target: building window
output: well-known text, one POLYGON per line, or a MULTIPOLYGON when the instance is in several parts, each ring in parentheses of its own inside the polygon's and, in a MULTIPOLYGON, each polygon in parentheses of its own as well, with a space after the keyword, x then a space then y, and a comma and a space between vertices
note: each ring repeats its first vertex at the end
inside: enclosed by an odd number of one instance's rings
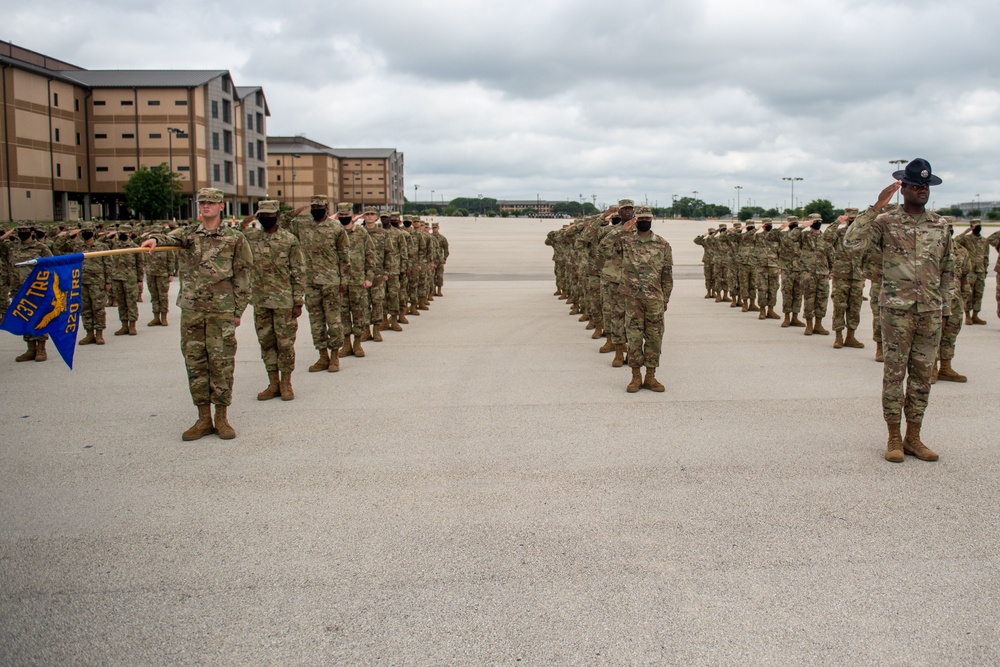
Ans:
POLYGON ((276 162, 277 167, 278 166, 281 166, 281 161, 279 158, 276 162))
POLYGON ((160 101, 158 100, 150 100, 146 103, 150 106, 158 106, 160 105, 160 101))
POLYGON ((106 172, 109 170, 108 167, 104 166, 97 166, 96 169, 97 172, 106 172))
POLYGON ((187 100, 175 100, 174 104, 176 105, 174 106, 187 106, 187 100))
POLYGON ((277 196, 280 197, 282 196, 282 192, 279 188, 279 190, 277 190, 277 196))
POLYGON ((81 166, 77 166, 77 179, 82 179, 82 168, 81 166))
POLYGON ((59 106, 59 102, 58 93, 53 92, 53 106, 57 107, 59 106))
POLYGON ((60 163, 56 163, 56 175, 57 177, 61 177, 61 165, 60 163))
POLYGON ((74 101, 74 110, 79 113, 80 107, 79 98, 75 98, 74 101))
POLYGON ((95 135, 95 139, 106 139, 107 137, 108 136, 104 133, 98 133, 96 134, 95 135))
POLYGON ((247 117, 247 122, 246 126, 247 130, 252 130, 253 128, 253 115, 249 113, 248 113, 246 119, 247 117))
POLYGON ((262 134, 264 133, 264 123, 263 121, 264 117, 262 113, 256 113, 256 129, 257 133, 262 134))
POLYGON ((54 141, 56 142, 60 142, 60 132, 59 128, 54 128, 54 141))
POLYGON ((279 175, 276 175, 276 181, 279 182, 283 179, 281 179, 281 174, 277 174, 279 175))
POLYGON ((231 123, 231 104, 229 100, 223 100, 222 106, 223 116, 223 122, 227 123, 231 123))
POLYGON ((123 169, 124 172, 134 172, 136 168, 133 166, 124 166, 123 169))
POLYGON ((103 100, 94 100, 93 105, 96 106, 103 106, 107 103, 103 100))
POLYGON ((233 183, 233 163, 227 160, 224 164, 224 170, 225 182, 230 184, 233 183))
POLYGON ((26 191, 26 198, 31 198, 31 191, 26 191))
POLYGON ((216 132, 212 132, 212 146, 213 150, 219 150, 220 146, 219 134, 216 132))
POLYGON ((131 106, 133 105, 133 101, 131 100, 123 100, 120 102, 121 106, 131 106))
POLYGON ((247 156, 250 158, 254 158, 254 146, 253 142, 248 142, 247 149, 248 147, 248 152, 247 156))
POLYGON ((81 145, 81 136, 79 132, 77 132, 75 136, 76 136, 76 145, 79 146, 81 145))
POLYGON ((255 186, 255 174, 252 170, 248 172, 248 182, 249 186, 255 186))
POLYGON ((228 79, 224 77, 222 80, 222 88, 224 92, 230 92, 230 83, 228 79))
POLYGON ((219 115, 218 106, 218 101, 212 99, 211 104, 211 117, 214 119, 218 119, 219 115))
POLYGON ((213 181, 217 182, 221 181, 221 170, 220 165, 214 163, 213 168, 213 181))
POLYGON ((265 170, 262 168, 258 168, 257 172, 258 176, 258 184, 263 188, 266 184, 265 170))
POLYGON ((261 107, 263 107, 263 95, 261 91, 257 91, 255 96, 256 106, 261 107))
POLYGON ((190 171, 190 167, 186 165, 182 165, 177 167, 177 171, 180 172, 186 172, 190 171))
POLYGON ((123 139, 133 139, 135 135, 133 134, 135 133, 123 133, 122 136, 123 139))
POLYGON ((262 161, 265 159, 264 144, 262 140, 257 140, 257 158, 262 161))
POLYGON ((229 131, 223 131, 223 151, 228 154, 232 154, 233 150, 232 139, 232 133, 229 131))
POLYGON ((150 133, 149 136, 150 139, 160 139, 161 137, 161 133, 150 133))

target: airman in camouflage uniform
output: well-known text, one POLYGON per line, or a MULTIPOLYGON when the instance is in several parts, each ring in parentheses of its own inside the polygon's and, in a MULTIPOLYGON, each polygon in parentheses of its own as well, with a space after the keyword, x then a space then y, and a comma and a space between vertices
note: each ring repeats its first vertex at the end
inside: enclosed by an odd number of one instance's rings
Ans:
POLYGON ((251 249, 242 233, 221 223, 224 195, 222 190, 202 187, 196 195, 202 222, 177 229, 167 234, 153 234, 141 247, 171 246, 179 248, 178 259, 181 286, 177 304, 181 309, 181 348, 185 358, 191 396, 199 411, 198 421, 181 435, 184 440, 196 440, 215 431, 221 439, 235 439, 236 433, 228 420, 227 409, 231 402, 236 348, 237 344, 235 331, 251 296, 251 271, 253 260, 251 249), (211 413, 211 404, 216 405, 214 425, 211 413))
POLYGON ((372 286, 375 276, 375 248, 371 237, 363 227, 356 226, 355 221, 359 218, 353 215, 353 204, 346 202, 338 203, 337 219, 343 227, 349 238, 350 278, 347 282, 347 292, 341 306, 342 325, 344 330, 353 336, 353 344, 345 332, 344 343, 339 352, 340 358, 352 355, 360 358, 366 356, 361 344, 361 337, 370 320, 370 307, 368 301, 368 289, 372 286))
POLYGON ((167 316, 169 309, 169 285, 172 276, 176 276, 178 272, 177 254, 173 252, 162 252, 158 253, 151 253, 147 259, 145 269, 147 284, 150 293, 153 318, 147 326, 168 326, 167 316))
POLYGON ((440 231, 439 223, 432 223, 432 233, 437 240, 440 248, 439 258, 439 262, 436 267, 434 281, 436 296, 443 296, 443 286, 445 265, 450 254, 449 241, 440 231))
POLYGON ((630 199, 621 199, 618 203, 618 210, 605 212, 605 216, 611 219, 613 223, 605 234, 599 243, 599 251, 603 256, 604 263, 601 274, 603 319, 605 332, 609 334, 611 343, 615 346, 615 356, 612 362, 612 367, 621 367, 625 364, 624 356, 627 350, 627 340, 625 327, 626 313, 626 301, 621 292, 621 285, 624 278, 621 252, 616 247, 618 237, 624 233, 624 225, 635 217, 635 202, 630 199), (620 223, 614 223, 614 217, 620 217, 620 223))
POLYGON ((965 247, 969 252, 971 267, 970 282, 972 289, 971 299, 966 302, 965 324, 985 325, 986 321, 979 317, 985 286, 985 281, 988 270, 989 254, 989 244, 986 238, 981 237, 981 219, 971 219, 968 228, 955 238, 955 242, 965 247))
POLYGON ((780 232, 773 228, 773 219, 764 217, 761 222, 761 229, 757 234, 756 242, 754 247, 757 264, 757 284, 758 304, 760 308, 758 319, 782 319, 775 311, 779 286, 779 254, 781 238, 780 232))
POLYGON ((987 240, 988 244, 994 248, 998 253, 997 260, 993 268, 997 279, 996 282, 996 292, 997 314, 998 318, 1000 318, 1000 231, 995 231, 987 240))
POLYGON ((824 233, 824 237, 831 249, 833 262, 832 273, 833 277, 832 298, 834 308, 833 327, 835 334, 834 349, 840 349, 844 347, 863 348, 864 344, 856 339, 855 333, 860 323, 860 312, 863 300, 864 276, 862 269, 862 257, 847 250, 843 244, 844 235, 858 215, 858 208, 846 208, 844 216, 829 226, 824 233), (845 326, 847 330, 846 339, 843 333, 845 326), (842 222, 847 224, 841 227, 842 222))
POLYGON ((406 284, 409 259, 409 248, 408 235, 400 227, 401 221, 400 212, 392 211, 389 216, 389 226, 387 227, 394 251, 389 263, 390 270, 387 285, 387 309, 389 313, 388 324, 388 329, 398 332, 402 331, 401 324, 408 324, 405 314, 406 302, 406 284))
POLYGON ((723 245, 727 274, 727 282, 732 300, 730 307, 735 308, 743 306, 743 287, 740 282, 739 263, 738 253, 740 245, 742 230, 742 222, 737 220, 733 222, 731 227, 722 239, 726 242, 723 245))
MULTIPOLYGON (((106 256, 87 258, 83 261, 81 269, 81 314, 86 336, 79 341, 78 345, 104 345, 103 331, 106 327, 106 313, 105 309, 107 294, 111 287, 112 278, 111 257, 106 256)), ((96 252, 109 250, 108 246, 96 240, 96 230, 93 222, 85 222, 81 224, 78 236, 69 250, 78 253, 96 252)), ((174 253, 163 252, 158 254, 174 255, 174 253)))
POLYGON ((702 247, 703 251, 702 259, 704 280, 705 279, 706 294, 704 298, 709 299, 714 297, 714 284, 712 258, 712 249, 707 241, 715 234, 715 228, 709 228, 706 234, 699 235, 694 238, 694 243, 702 247))
POLYGON ((364 228, 373 244, 375 264, 373 285, 368 289, 368 295, 370 307, 370 327, 366 325, 362 333, 362 341, 371 340, 378 342, 382 342, 381 332, 386 321, 386 285, 388 277, 387 267, 391 260, 392 249, 388 232, 378 224, 379 214, 375 207, 366 207, 363 214, 364 228))
POLYGON ((802 327, 807 325, 798 318, 798 313, 802 306, 803 297, 802 292, 801 236, 802 230, 797 216, 789 216, 780 229, 789 231, 780 234, 780 255, 782 306, 784 317, 781 327, 786 328, 791 326, 802 327))
POLYGON ((726 239, 726 227, 725 223, 720 223, 713 236, 706 240, 706 244, 712 249, 712 270, 714 285, 715 303, 722 302, 729 303, 733 300, 729 291, 727 266, 728 250, 728 243, 726 239))
POLYGON ((414 215, 403 215, 403 225, 407 247, 406 281, 405 298, 407 305, 404 310, 405 315, 421 316, 418 309, 419 303, 419 295, 420 265, 418 231, 414 224, 414 215))
POLYGON ((664 315, 673 288, 672 267, 672 252, 669 243, 651 231, 653 216, 648 206, 636 207, 634 219, 623 224, 623 231, 614 237, 614 251, 621 256, 622 276, 620 291, 626 302, 626 333, 629 351, 629 364, 633 376, 627 387, 629 393, 637 393, 641 387, 662 393, 666 388, 654 376, 659 365, 664 327, 664 315), (640 372, 644 365, 646 369, 645 379, 640 372))
POLYGON ((941 179, 931 174, 931 165, 925 160, 918 158, 893 175, 895 182, 880 193, 877 203, 860 215, 844 236, 844 245, 852 251, 861 255, 871 244, 881 249, 883 276, 880 307, 885 358, 882 398, 883 412, 889 434, 885 456, 888 461, 903 462, 905 452, 930 462, 939 457, 920 440, 920 430, 930 391, 930 377, 939 346, 942 328, 942 313, 952 289, 954 266, 951 238, 939 216, 925 208, 930 186, 941 184, 941 179), (904 205, 892 213, 879 213, 898 190, 902 194, 904 205), (905 412, 907 426, 905 441, 900 434, 900 420, 905 412), (908 376, 904 398, 903 379, 908 376))
MULTIPOLYGON (((144 274, 145 258, 142 253, 111 255, 112 288, 117 302, 121 328, 113 333, 117 336, 128 335, 137 336, 136 325, 138 314, 137 304, 139 291, 144 274)), ((137 248, 137 244, 130 239, 133 229, 130 224, 119 225, 116 237, 112 245, 112 249, 137 248)))
POLYGON ((757 237, 753 220, 748 220, 741 233, 736 236, 736 255, 742 303, 741 312, 759 312, 760 308, 756 304, 757 269, 755 248, 757 237))
MULTIPOLYGON (((599 330, 605 341, 599 349, 600 353, 614 352, 616 348, 610 333, 605 324, 605 317, 609 307, 606 302, 604 271, 606 256, 601 244, 606 236, 613 231, 615 227, 621 224, 621 219, 618 205, 612 205, 600 217, 599 225, 593 229, 597 238, 593 239, 591 248, 593 253, 593 274, 597 279, 599 287, 599 297, 598 295, 600 329, 595 330, 595 334, 599 330)), ((594 335, 592 338, 600 338, 601 336, 594 335)))
POLYGON ((295 399, 291 379, 295 366, 295 347, 298 325, 305 297, 306 267, 298 239, 290 232, 278 227, 279 201, 263 200, 258 203, 257 218, 262 228, 247 229, 245 236, 253 254, 250 301, 254 309, 254 323, 269 384, 257 397, 261 401, 280 397, 284 402, 295 399))
POLYGON ((584 292, 585 312, 589 322, 586 329, 595 331, 591 338, 597 339, 602 338, 604 329, 601 290, 600 285, 601 281, 597 265, 601 226, 610 226, 610 222, 599 215, 585 218, 582 230, 577 236, 576 247, 581 260, 584 279, 584 292))
MULTIPOLYGON (((17 266, 17 264, 41 257, 49 257, 53 255, 46 244, 34 238, 32 226, 26 223, 19 223, 15 229, 17 240, 8 247, 9 293, 15 295, 32 271, 34 266, 17 266)), ((43 362, 47 360, 46 344, 48 336, 23 335, 23 339, 27 346, 26 352, 16 357, 14 361, 21 362, 32 361, 43 362)))
MULTIPOLYGON (((953 242, 952 249, 955 267, 955 273, 951 293, 948 297, 946 309, 947 316, 943 326, 938 355, 940 366, 936 363, 931 378, 931 384, 935 384, 938 379, 961 383, 967 382, 967 377, 958 373, 952 368, 951 363, 954 358, 957 338, 962 328, 965 311, 965 299, 971 296, 971 287, 970 278, 972 271, 970 254, 964 246, 953 242)), ((949 233, 954 237, 949 218, 942 216, 941 220, 948 224, 949 233)))
POLYGON ((820 228, 822 221, 819 214, 810 214, 810 228, 803 230, 800 237, 802 274, 803 312, 806 322, 805 335, 828 335, 829 331, 822 326, 822 320, 826 313, 829 296, 829 278, 832 267, 832 250, 824 239, 820 228))

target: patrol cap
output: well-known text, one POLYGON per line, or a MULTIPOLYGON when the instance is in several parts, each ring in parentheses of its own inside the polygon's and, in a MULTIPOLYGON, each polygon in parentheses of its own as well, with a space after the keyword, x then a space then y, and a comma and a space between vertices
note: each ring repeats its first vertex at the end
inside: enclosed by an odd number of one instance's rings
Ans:
POLYGON ((643 218, 653 219, 653 215, 650 207, 646 206, 640 206, 635 208, 635 215, 636 219, 643 218))
POLYGON ((412 222, 413 218, 413 216, 409 214, 405 214, 407 215, 402 215, 402 219, 404 222, 408 221, 412 222))
POLYGON ((196 201, 199 203, 203 202, 220 203, 224 202, 224 194, 221 189, 211 188, 200 188, 197 193, 197 197, 196 201))
POLYGON ((338 215, 343 214, 353 214, 353 204, 349 202, 342 202, 337 204, 337 211, 338 215))
POLYGON ((773 222, 772 218, 764 218, 760 221, 762 225, 770 224, 773 222))
POLYGON ((981 225, 981 219, 975 218, 971 220, 970 221, 970 226, 981 225))
POLYGON ((391 220, 396 220, 400 219, 400 212, 396 211, 392 211, 388 214, 391 220))
POLYGON ((118 227, 118 231, 119 233, 128 232, 132 232, 133 228, 131 224, 125 223, 126 224, 122 224, 118 227))
POLYGON ((280 203, 276 200, 262 200, 258 202, 257 209, 257 213, 272 213, 277 214, 279 211, 280 203))
POLYGON ((716 229, 714 228, 708 228, 708 229, 707 233, 711 234, 715 233, 716 229))
POLYGON ((820 220, 822 219, 822 215, 818 213, 813 213, 809 214, 807 219, 812 220, 820 220))
POLYGON ((327 196, 323 195, 313 195, 310 200, 310 206, 319 207, 325 207, 329 205, 329 200, 327 196))
POLYGON ((15 228, 16 231, 32 231, 33 228, 31 224, 28 223, 28 221, 18 221, 15 228))
POLYGON ((85 221, 80 223, 79 229, 82 231, 94 231, 95 227, 94 223, 90 221, 85 221))
POLYGON ((725 223, 720 223, 717 228, 719 230, 726 230, 726 228, 727 228, 725 223))
POLYGON ((786 219, 786 222, 790 223, 793 222, 798 222, 799 220, 798 216, 793 215, 789 215, 786 219))
POLYGON ((391 212, 387 210, 382 210, 384 211, 379 212, 379 217, 382 218, 391 218, 391 212))
POLYGON ((850 216, 854 216, 856 217, 859 213, 859 209, 854 207, 849 207, 845 209, 845 215, 850 216))
POLYGON ((628 207, 635 208, 634 200, 630 199, 620 199, 618 203, 619 208, 624 208, 628 207))
POLYGON ((378 210, 373 206, 367 206, 363 209, 363 213, 367 214, 371 213, 378 214, 378 210))
POLYGON ((432 228, 439 228, 439 223, 435 222, 434 221, 431 225, 432 228))
POLYGON ((614 212, 618 212, 620 207, 617 205, 612 205, 610 206, 609 207, 609 211, 614 212))
POLYGON ((734 229, 738 229, 742 227, 742 222, 738 220, 732 223, 732 225, 734 229))

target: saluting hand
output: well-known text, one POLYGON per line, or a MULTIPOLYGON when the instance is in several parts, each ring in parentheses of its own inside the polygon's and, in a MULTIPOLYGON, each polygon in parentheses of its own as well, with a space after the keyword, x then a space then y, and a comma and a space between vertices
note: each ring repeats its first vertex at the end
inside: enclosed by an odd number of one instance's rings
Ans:
POLYGON ((902 181, 896 181, 882 190, 874 207, 878 211, 883 210, 902 185, 902 181))

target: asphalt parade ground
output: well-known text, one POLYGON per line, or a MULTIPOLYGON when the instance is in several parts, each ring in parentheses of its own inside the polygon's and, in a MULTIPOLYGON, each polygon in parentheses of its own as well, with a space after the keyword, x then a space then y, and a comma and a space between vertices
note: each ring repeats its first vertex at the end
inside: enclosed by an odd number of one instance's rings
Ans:
MULTIPOLYGON (((293 402, 255 400, 267 383, 249 308, 240 329, 231 421, 238 439, 182 442, 179 434, 195 421, 181 355, 176 306, 166 328, 148 328, 149 297, 141 304, 138 337, 107 336, 107 346, 78 348, 72 373, 53 350, 47 363, 14 363, 24 344, 4 331, 0 345, 0 665, 439 665, 554 664, 799 665, 1000 665, 1000 429, 1000 332, 989 274, 982 325, 962 328, 954 366, 969 382, 934 384, 922 435, 941 461, 887 464, 880 398, 882 366, 874 361, 869 303, 864 304, 859 336, 867 348, 833 350, 833 336, 812 336, 705 299, 696 235, 710 222, 654 223, 674 249, 675 285, 667 316, 660 378, 667 392, 627 394, 628 368, 617 369, 554 292, 551 251, 542 241, 557 221, 440 219, 451 248, 443 298, 382 343, 366 342, 366 358, 343 358, 339 374, 305 372, 315 359, 305 314, 300 321, 293 402)), ((108 335, 118 326, 116 311, 108 308, 108 335)))

